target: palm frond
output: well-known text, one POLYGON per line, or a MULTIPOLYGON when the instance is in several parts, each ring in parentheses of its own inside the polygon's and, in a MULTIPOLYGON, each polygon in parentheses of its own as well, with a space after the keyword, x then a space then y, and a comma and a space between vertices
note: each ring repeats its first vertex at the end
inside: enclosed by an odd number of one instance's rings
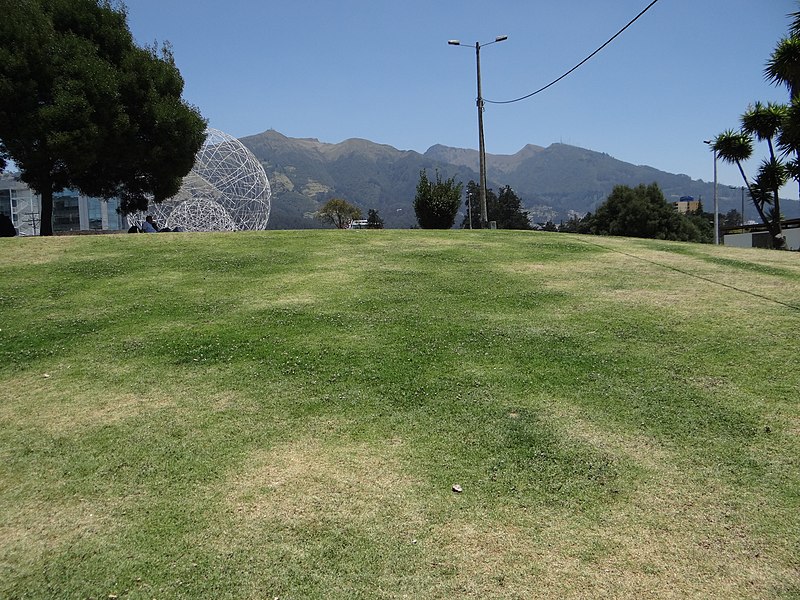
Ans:
POLYGON ((786 109, 786 114, 782 125, 777 137, 778 145, 785 154, 796 154, 800 149, 800 98, 796 98, 786 109))
POLYGON ((774 207, 771 207, 766 211, 766 215, 769 220, 774 223, 779 222, 783 220, 783 216, 774 207))
POLYGON ((768 61, 765 70, 765 78, 773 84, 786 85, 793 99, 800 91, 800 37, 792 36, 781 40, 768 61))
POLYGON ((768 158, 762 161, 758 172, 754 180, 756 186, 760 187, 773 193, 777 193, 787 182, 789 178, 789 174, 786 164, 779 160, 772 158, 768 158))
POLYGON ((757 140, 762 141, 772 140, 778 133, 781 129, 787 117, 789 110, 787 105, 770 102, 765 105, 759 101, 748 107, 747 111, 741 116, 742 130, 748 134, 754 135, 757 140))
POLYGON ((790 178, 796 180, 800 180, 800 162, 797 159, 786 162, 787 173, 790 178))
POLYGON ((789 31, 792 36, 800 37, 800 11, 796 11, 788 14, 787 16, 792 20, 789 31))
POLYGON ((738 164, 750 158, 753 152, 753 141, 750 135, 744 132, 729 129, 716 136, 711 144, 712 150, 716 151, 718 157, 725 162, 734 164, 738 164))
POLYGON ((773 202, 772 191, 769 189, 762 186, 757 179, 751 183, 749 190, 749 195, 755 206, 762 212, 764 205, 771 205, 773 202))

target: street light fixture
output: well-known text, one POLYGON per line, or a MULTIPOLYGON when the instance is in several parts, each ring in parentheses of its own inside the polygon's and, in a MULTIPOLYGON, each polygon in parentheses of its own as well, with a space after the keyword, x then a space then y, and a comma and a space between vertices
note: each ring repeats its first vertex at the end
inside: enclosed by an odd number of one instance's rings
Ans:
POLYGON ((717 153, 716 149, 713 145, 711 140, 704 140, 704 143, 709 145, 712 149, 714 162, 714 244, 719 245, 719 230, 718 207, 718 194, 717 187, 718 189, 717 166, 717 153))
MULTIPOLYGON (((479 185, 479 193, 481 208, 481 228, 488 228, 486 176, 486 167, 484 134, 483 119, 484 101, 482 96, 480 62, 480 54, 481 44, 477 41, 474 46, 476 54, 477 86, 477 101, 479 140, 479 176, 480 180, 479 185)), ((507 35, 496 36, 494 41, 483 44, 485 46, 504 41, 508 39, 507 35)), ((448 44, 456 46, 469 47, 464 45, 458 40, 448 40, 448 44)))

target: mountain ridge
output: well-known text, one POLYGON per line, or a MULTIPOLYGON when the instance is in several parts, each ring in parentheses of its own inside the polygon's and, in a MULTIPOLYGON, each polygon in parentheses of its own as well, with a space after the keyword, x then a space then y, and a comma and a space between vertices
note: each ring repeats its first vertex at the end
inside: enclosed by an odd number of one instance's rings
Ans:
MULTIPOLYGON (((261 133, 241 138, 242 143, 252 151, 264 167, 274 191, 269 229, 313 228, 322 226, 312 215, 329 198, 340 197, 359 207, 365 215, 369 209, 377 209, 388 227, 403 228, 416 225, 413 202, 420 171, 439 172, 443 178, 453 177, 464 183, 478 180, 478 151, 435 144, 423 153, 406 150, 360 138, 350 138, 338 143, 322 142, 315 138, 290 138, 272 128, 261 133)), ((554 143, 546 147, 528 144, 512 155, 487 154, 487 187, 496 190, 509 184, 521 199, 523 207, 536 222, 565 220, 573 215, 594 211, 615 186, 658 183, 668 200, 673 201, 685 195, 702 199, 706 211, 712 210, 713 183, 691 179, 688 175, 668 173, 646 165, 636 165, 618 160, 605 153, 560 143, 554 143)), ((740 190, 719 185, 719 210, 723 214, 732 208, 741 209, 740 190)), ((800 203, 788 200, 782 207, 787 217, 800 216, 800 203)), ((751 205, 746 217, 755 218, 755 211, 751 205)))

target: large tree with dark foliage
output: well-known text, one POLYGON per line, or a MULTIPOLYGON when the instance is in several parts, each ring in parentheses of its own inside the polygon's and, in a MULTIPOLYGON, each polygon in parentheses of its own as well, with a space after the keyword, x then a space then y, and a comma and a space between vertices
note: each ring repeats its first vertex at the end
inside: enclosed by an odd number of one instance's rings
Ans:
POLYGON ((316 214, 316 218, 325 223, 333 225, 338 229, 348 229, 353 221, 361 218, 361 211, 355 206, 343 199, 339 198, 332 198, 326 202, 320 210, 316 214))
POLYGON ((521 200, 510 186, 507 185, 502 188, 494 206, 489 214, 489 219, 497 222, 497 227, 501 229, 531 229, 530 223, 527 212, 521 209, 521 200))
POLYGON ((635 188, 624 186, 616 186, 608 198, 598 209, 594 215, 588 214, 581 223, 578 232, 606 235, 699 242, 703 241, 703 236, 697 225, 679 213, 666 200, 658 185, 654 183, 648 186, 640 185, 635 188))
MULTIPOLYGON (((495 221, 498 229, 531 229, 530 223, 527 212, 522 210, 520 199, 512 188, 508 185, 501 188, 499 196, 494 193, 492 189, 487 189, 487 213, 489 222, 495 221)), ((480 220, 479 188, 476 182, 470 181, 467 186, 467 199, 466 203, 467 211, 461 224, 461 228, 470 228, 470 217, 472 221, 472 229, 481 228, 480 220)))
POLYGON ((114 5, 108 0, 0 0, 0 157, 11 158, 21 171, 21 179, 42 196, 41 235, 52 235, 52 194, 72 187, 91 197, 119 198, 122 212, 145 210, 149 201, 160 201, 176 194, 204 139, 205 123, 198 110, 182 100, 183 82, 169 47, 137 47, 128 26, 124 7, 114 5))
POLYGON ((384 220, 380 216, 376 209, 368 209, 367 228, 372 229, 384 229, 384 220))
POLYGON ((438 171, 436 173, 436 180, 433 182, 428 179, 427 172, 423 169, 420 173, 420 177, 417 187, 414 205, 416 216, 420 227, 428 229, 448 229, 452 227, 461 202, 462 183, 456 183, 454 177, 443 181, 438 171))
MULTIPOLYGON (((461 228, 468 229, 481 229, 481 209, 478 183, 471 179, 467 185, 466 199, 465 203, 466 211, 461 224, 461 228)), ((486 192, 487 212, 488 220, 492 221, 491 209, 497 202, 496 196, 491 188, 487 188, 486 192)))

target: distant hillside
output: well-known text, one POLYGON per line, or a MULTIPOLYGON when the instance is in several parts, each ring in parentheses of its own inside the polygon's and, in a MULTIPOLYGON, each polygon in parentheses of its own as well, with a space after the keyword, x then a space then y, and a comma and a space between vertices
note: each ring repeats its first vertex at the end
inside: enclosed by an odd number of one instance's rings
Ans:
POLYGON ((273 188, 273 205, 269 226, 276 229, 317 227, 321 226, 309 216, 323 203, 332 197, 341 197, 360 207, 365 214, 371 208, 377 209, 388 227, 410 227, 416 222, 412 205, 420 170, 426 167, 430 172, 438 168, 443 175, 456 177, 465 182, 477 176, 470 169, 440 162, 410 151, 404 151, 363 140, 348 140, 339 144, 325 144, 313 139, 293 139, 271 130, 241 140, 258 158, 264 166, 273 188))
MULTIPOLYGON (((336 144, 323 143, 315 139, 288 138, 273 129, 241 140, 256 156, 266 169, 273 191, 273 201, 269 227, 275 229, 320 227, 310 215, 331 197, 341 197, 360 207, 365 214, 369 208, 377 209, 389 228, 406 228, 416 223, 412 205, 420 170, 427 169, 431 175, 437 168, 444 178, 454 176, 459 182, 478 181, 478 151, 435 145, 423 154, 407 151, 361 139, 352 139, 336 144)), ((567 219, 571 211, 582 213, 595 210, 605 199, 615 185, 659 184, 669 200, 689 195, 702 199, 706 210, 712 209, 713 184, 643 166, 623 162, 606 154, 563 144, 554 144, 546 148, 529 144, 514 155, 487 155, 488 186, 496 190, 510 184, 536 221, 567 219)), ((718 189, 721 212, 741 207, 740 191, 721 184, 718 189)), ((800 217, 800 202, 788 201, 781 206, 787 217, 800 217)), ((747 216, 755 214, 751 206, 747 216)))
MULTIPOLYGON (((445 163, 469 167, 477 173, 479 166, 479 155, 478 150, 454 148, 441 145, 434 145, 426 151, 425 156, 445 163)), ((517 153, 513 155, 497 155, 487 154, 487 171, 505 173, 513 172, 525 161, 546 150, 542 147, 529 144, 517 153)))

